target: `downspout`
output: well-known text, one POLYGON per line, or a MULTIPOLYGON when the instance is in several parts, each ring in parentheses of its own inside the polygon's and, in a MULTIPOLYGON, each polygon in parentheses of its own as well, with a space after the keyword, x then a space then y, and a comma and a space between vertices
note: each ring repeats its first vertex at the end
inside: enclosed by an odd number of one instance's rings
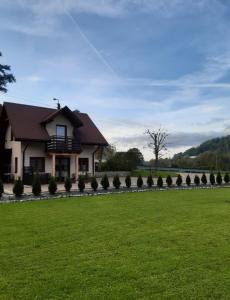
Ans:
POLYGON ((24 169, 25 161, 25 153, 29 145, 30 144, 26 144, 26 145, 23 151, 23 176, 22 180, 24 180, 24 179, 25 170, 24 172, 25 167, 24 169))
POLYGON ((93 153, 92 156, 92 161, 93 173, 93 177, 95 174, 95 154, 100 148, 99 144, 93 153))

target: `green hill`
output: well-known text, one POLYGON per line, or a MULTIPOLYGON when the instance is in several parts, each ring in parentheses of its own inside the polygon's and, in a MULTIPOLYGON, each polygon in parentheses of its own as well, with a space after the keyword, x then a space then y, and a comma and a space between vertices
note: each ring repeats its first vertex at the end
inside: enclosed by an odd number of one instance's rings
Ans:
POLYGON ((230 153, 230 135, 222 137, 211 139, 207 141, 206 141, 197 147, 193 147, 187 150, 183 153, 176 154, 175 156, 197 156, 201 154, 206 152, 225 153, 230 153))

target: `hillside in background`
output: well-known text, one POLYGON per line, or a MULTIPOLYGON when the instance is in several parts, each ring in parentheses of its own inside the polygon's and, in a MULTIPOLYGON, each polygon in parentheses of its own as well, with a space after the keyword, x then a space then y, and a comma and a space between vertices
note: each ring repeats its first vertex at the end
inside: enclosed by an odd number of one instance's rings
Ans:
POLYGON ((207 141, 206 141, 197 147, 193 147, 189 149, 182 153, 179 153, 174 156, 174 158, 185 157, 198 156, 206 152, 221 153, 230 153, 230 135, 222 137, 211 139, 207 141))

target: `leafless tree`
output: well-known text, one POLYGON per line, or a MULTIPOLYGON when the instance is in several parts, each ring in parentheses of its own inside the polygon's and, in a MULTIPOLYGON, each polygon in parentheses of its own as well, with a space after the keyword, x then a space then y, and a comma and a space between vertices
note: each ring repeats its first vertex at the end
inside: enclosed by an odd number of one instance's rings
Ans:
POLYGON ((159 160, 162 156, 163 153, 162 152, 167 150, 167 139, 169 135, 168 134, 164 129, 160 128, 157 129, 152 131, 151 132, 148 128, 145 133, 149 136, 150 140, 149 144, 148 142, 148 147, 151 148, 154 154, 155 158, 155 167, 157 170, 159 160))

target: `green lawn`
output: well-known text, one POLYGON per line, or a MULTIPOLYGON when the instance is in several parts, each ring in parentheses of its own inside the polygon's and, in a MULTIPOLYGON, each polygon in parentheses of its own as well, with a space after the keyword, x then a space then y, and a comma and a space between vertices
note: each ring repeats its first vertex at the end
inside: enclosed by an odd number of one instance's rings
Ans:
POLYGON ((169 174, 172 177, 177 177, 178 173, 174 172, 162 171, 155 172, 157 171, 140 170, 136 170, 131 172, 131 176, 137 177, 138 176, 146 177, 150 175, 152 175, 154 177, 163 176, 161 177, 166 178, 169 174))
POLYGON ((59 299, 157 299, 230 299, 230 189, 218 189, 216 190, 199 190, 134 193, 106 196, 9 204, 0 205, 0 299, 8 300, 59 299))

